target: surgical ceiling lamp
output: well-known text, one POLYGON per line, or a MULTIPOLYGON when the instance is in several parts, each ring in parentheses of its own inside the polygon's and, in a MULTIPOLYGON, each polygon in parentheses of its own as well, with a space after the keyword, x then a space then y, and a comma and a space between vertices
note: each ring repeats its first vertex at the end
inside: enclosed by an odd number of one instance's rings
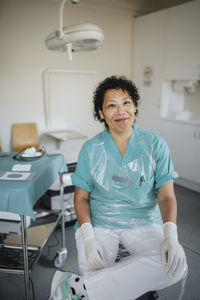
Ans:
MULTIPOLYGON (((95 50, 99 48, 103 45, 104 35, 101 29, 94 24, 86 23, 75 25, 68 26, 63 28, 63 11, 66 0, 62 0, 60 8, 59 17, 59 30, 56 31, 48 35, 45 41, 45 44, 48 49, 54 51, 67 52, 69 60, 72 60, 72 52, 76 52, 89 51, 95 50)), ((76 0, 70 1, 74 4, 76 4, 80 1, 76 0)))

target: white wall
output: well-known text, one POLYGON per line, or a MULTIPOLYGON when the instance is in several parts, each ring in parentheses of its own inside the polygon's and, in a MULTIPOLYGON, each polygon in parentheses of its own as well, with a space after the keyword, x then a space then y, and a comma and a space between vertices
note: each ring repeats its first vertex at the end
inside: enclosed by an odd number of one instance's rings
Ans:
MULTIPOLYGON (((48 34, 58 28, 58 2, 47 2, 27 0, 1 0, 0 5, 0 34, 1 38, 0 57, 0 135, 3 151, 7 151, 11 150, 11 124, 17 122, 37 122, 40 137, 46 131, 44 115, 44 108, 42 82, 42 71, 47 68, 56 69, 89 70, 96 70, 96 74, 95 81, 97 82, 112 74, 123 74, 131 78, 132 60, 132 40, 133 34, 132 17, 121 14, 116 14, 109 12, 91 10, 67 4, 64 11, 64 26, 85 22, 93 23, 102 28, 105 36, 105 41, 103 47, 97 51, 84 53, 74 54, 72 62, 69 62, 66 55, 48 51, 45 47, 44 40, 48 34)), ((93 121, 97 132, 101 127, 97 126, 93 121)), ((77 108, 81 100, 77 98, 77 108)), ((81 112, 77 109, 77 113, 81 116, 81 112)))

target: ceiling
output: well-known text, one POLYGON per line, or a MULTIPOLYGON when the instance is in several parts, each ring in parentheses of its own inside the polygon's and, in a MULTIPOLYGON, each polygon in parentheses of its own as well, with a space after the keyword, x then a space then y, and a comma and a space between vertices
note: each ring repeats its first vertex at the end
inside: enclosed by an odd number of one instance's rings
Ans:
POLYGON ((125 13, 125 12, 132 15, 134 17, 135 17, 147 14, 156 11, 160 10, 174 6, 187 2, 191 1, 193 0, 80 0, 79 3, 83 2, 86 4, 95 5, 100 8, 100 7, 104 7, 104 9, 108 9, 109 10, 111 9, 120 11, 120 10, 125 13))
MULTIPOLYGON (((79 0, 78 6, 81 8, 98 10, 116 13, 121 13, 129 15, 136 17, 164 9, 182 4, 188 2, 193 1, 195 0, 79 0)), ((59 4, 63 1, 61 0, 32 0, 35 1, 39 1, 52 3, 60 5, 59 4)), ((77 5, 71 4, 71 0, 66 0, 66 5, 75 6, 77 5)))

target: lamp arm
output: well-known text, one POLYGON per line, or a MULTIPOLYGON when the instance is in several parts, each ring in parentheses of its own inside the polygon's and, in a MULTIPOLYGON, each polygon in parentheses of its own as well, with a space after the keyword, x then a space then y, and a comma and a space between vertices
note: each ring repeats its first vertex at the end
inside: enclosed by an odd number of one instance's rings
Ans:
POLYGON ((66 0, 62 0, 62 2, 60 6, 59 13, 59 29, 56 33, 56 36, 62 39, 64 35, 63 30, 63 11, 66 0))

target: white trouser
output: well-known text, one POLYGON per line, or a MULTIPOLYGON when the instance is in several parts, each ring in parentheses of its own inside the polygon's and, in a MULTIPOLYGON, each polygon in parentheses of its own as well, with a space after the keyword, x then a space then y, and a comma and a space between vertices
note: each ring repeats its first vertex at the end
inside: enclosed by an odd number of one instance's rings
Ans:
POLYGON ((88 296, 90 300, 133 300, 145 293, 149 291, 162 289, 175 283, 183 277, 186 271, 176 277, 169 278, 166 273, 164 267, 161 263, 160 258, 160 245, 163 240, 163 230, 161 225, 154 225, 150 226, 145 226, 132 229, 124 229, 114 230, 99 228, 94 228, 97 241, 99 242, 103 249, 105 258, 107 263, 107 267, 100 270, 91 270, 87 263, 84 245, 81 234, 80 227, 75 233, 77 247, 80 272, 84 275, 84 282, 87 290, 88 296), (119 241, 126 248, 131 255, 117 263, 114 263, 118 253, 119 241))

